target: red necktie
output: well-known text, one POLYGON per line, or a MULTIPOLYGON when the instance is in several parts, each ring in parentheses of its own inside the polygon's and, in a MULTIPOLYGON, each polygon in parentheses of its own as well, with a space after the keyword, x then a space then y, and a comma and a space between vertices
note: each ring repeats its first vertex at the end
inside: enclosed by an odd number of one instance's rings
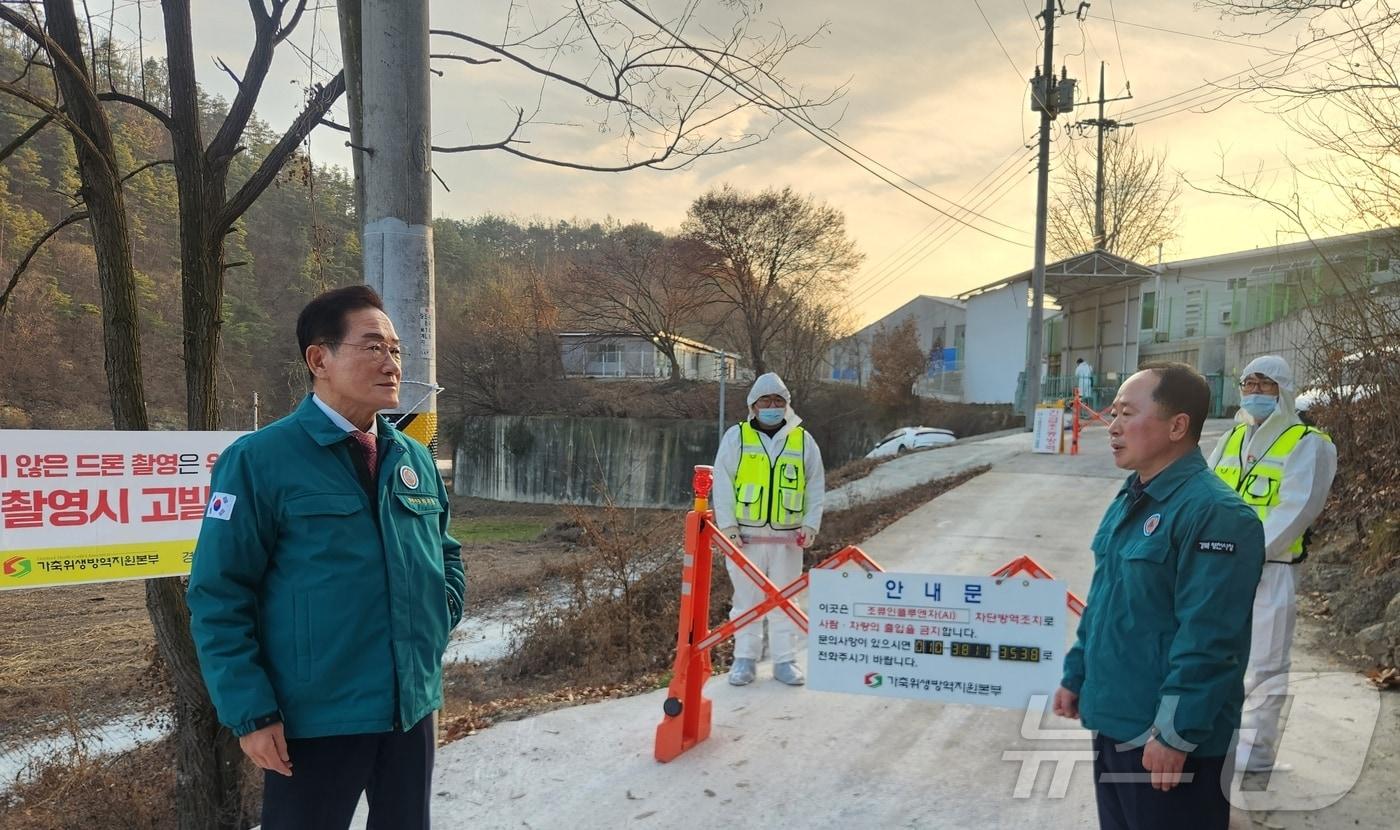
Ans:
POLYGON ((356 431, 350 434, 358 441, 364 452, 364 456, 371 478, 375 478, 377 474, 377 446, 375 437, 367 433, 360 431, 356 431))

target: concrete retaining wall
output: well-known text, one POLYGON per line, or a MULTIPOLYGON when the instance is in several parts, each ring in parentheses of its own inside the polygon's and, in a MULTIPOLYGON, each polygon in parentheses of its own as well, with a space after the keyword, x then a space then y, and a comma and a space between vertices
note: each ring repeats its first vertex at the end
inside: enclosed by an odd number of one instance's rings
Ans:
POLYGON ((610 498, 615 505, 631 507, 687 507, 690 503, 693 465, 712 463, 719 442, 713 421, 653 419, 585 418, 543 416, 491 416, 467 418, 455 458, 454 494, 509 502, 602 504, 610 498))

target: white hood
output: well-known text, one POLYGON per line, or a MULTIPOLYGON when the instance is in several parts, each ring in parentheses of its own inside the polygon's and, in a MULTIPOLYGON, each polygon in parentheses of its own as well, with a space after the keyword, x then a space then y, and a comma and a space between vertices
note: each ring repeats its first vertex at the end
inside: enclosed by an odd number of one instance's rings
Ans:
MULTIPOLYGON (((1241 384, 1251 374, 1259 374, 1272 380, 1279 385, 1279 400, 1277 409, 1264 423, 1271 421, 1279 421, 1291 424, 1298 422, 1295 409, 1296 383, 1291 367, 1282 357, 1271 355, 1256 357, 1245 367, 1240 376, 1241 384)), ((1245 424, 1253 424, 1253 420, 1241 409, 1236 418, 1245 424)))
POLYGON ((785 412, 785 418, 789 426, 796 426, 801 420, 796 414, 791 405, 791 396, 788 388, 782 380, 776 373, 768 372, 758 377, 749 391, 747 401, 750 417, 754 416, 756 402, 762 397, 768 395, 780 395, 787 404, 785 412))

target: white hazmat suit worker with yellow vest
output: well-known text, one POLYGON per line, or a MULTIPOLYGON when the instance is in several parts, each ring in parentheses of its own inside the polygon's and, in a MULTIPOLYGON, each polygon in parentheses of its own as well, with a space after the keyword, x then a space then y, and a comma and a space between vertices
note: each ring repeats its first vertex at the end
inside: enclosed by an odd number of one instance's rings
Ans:
MULTIPOLYGON (((803 562, 802 549, 812 546, 821 523, 824 492, 824 469, 819 448, 791 407, 789 390, 776 373, 766 373, 757 378, 747 397, 750 418, 730 428, 722 438, 714 464, 713 510, 716 524, 779 589, 801 575, 803 562)), ((735 633, 735 658, 728 681, 733 685, 747 685, 755 679, 757 663, 763 652, 763 626, 766 621, 774 678, 789 685, 802 685, 806 679, 795 661, 800 644, 794 623, 780 609, 735 633)), ((726 563, 733 589, 732 620, 764 600, 762 591, 726 558, 726 563)))
POLYGON ((1244 679, 1246 697, 1236 755, 1236 770, 1263 773, 1274 768, 1281 738, 1280 718, 1286 701, 1290 654, 1296 619, 1295 566, 1305 557, 1304 536, 1325 505, 1337 467, 1336 449, 1327 434, 1303 424, 1295 412, 1293 373, 1284 358, 1270 355, 1253 359, 1241 373, 1241 408, 1236 418, 1241 422, 1222 438, 1208 459, 1209 466, 1256 511, 1263 524, 1267 557, 1253 606, 1251 650, 1244 679))

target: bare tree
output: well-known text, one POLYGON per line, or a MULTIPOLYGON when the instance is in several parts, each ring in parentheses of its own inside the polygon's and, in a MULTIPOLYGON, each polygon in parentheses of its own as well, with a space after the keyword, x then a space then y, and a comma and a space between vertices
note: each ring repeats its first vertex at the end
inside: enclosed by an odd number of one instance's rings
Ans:
MULTIPOLYGON (((92 221, 104 301, 104 334, 117 428, 145 428, 144 401, 135 355, 136 327, 133 272, 119 177, 110 157, 110 133, 98 101, 134 107, 155 119, 170 133, 179 199, 180 247, 188 428, 218 428, 217 375, 225 263, 224 240, 237 221, 267 187, 344 89, 343 75, 311 90, 304 110, 229 197, 230 162, 247 149, 241 144, 278 46, 292 33, 307 7, 307 0, 249 0, 255 41, 241 76, 220 60, 219 67, 234 79, 238 91, 207 144, 202 135, 209 113, 201 109, 191 30, 189 0, 162 0, 169 81, 169 106, 118 87, 110 71, 105 78, 81 62, 82 47, 73 0, 44 0, 44 16, 27 17, 9 6, 0 7, 0 18, 46 55, 60 95, 45 101, 14 81, 0 87, 0 91, 42 110, 45 116, 20 138, 26 141, 51 121, 68 128, 79 148, 79 172, 92 221)), ((245 825, 242 801, 242 755, 232 734, 220 726, 202 681, 191 637, 182 579, 147 580, 147 603, 160 653, 171 673, 175 690, 178 780, 176 806, 181 828, 240 828, 245 825)), ((25 73, 38 64, 32 58, 25 73)))
POLYGON ((445 396, 446 402, 460 413, 517 413, 528 411, 533 387, 559 378, 562 374, 558 309, 546 277, 534 269, 508 268, 498 276, 477 287, 458 308, 443 329, 455 329, 458 334, 442 345, 441 356, 448 375, 454 382, 445 396))
POLYGON ((83 183, 75 208, 38 237, 22 257, 0 295, 0 314, 22 275, 45 242, 67 226, 87 220, 96 250, 101 294, 105 368, 114 427, 123 430, 143 430, 148 427, 141 368, 135 270, 130 257, 130 241, 123 189, 124 180, 140 170, 124 175, 118 168, 111 127, 101 103, 88 81, 97 70, 87 66, 72 2, 46 2, 47 33, 37 15, 30 19, 11 7, 0 7, 0 18, 32 41, 33 49, 26 74, 41 54, 47 54, 59 100, 48 100, 21 84, 23 77, 0 83, 1 91, 43 112, 35 123, 0 152, 0 163, 52 122, 67 130, 74 145, 83 183))
MULTIPOLYGON (((778 372, 789 384, 800 390, 810 389, 813 381, 820 380, 833 346, 852 331, 852 312, 837 294, 826 294, 798 302, 793 307, 788 323, 770 348, 771 368, 778 372)), ((794 395, 800 398, 803 393, 795 390, 794 395)))
POLYGON ((794 193, 790 187, 748 195, 726 185, 702 195, 690 206, 682 231, 708 251, 697 273, 730 309, 739 330, 738 336, 756 374, 769 371, 768 351, 798 319, 797 311, 804 304, 819 304, 840 293, 850 274, 863 259, 846 233, 844 213, 828 205, 794 193))
POLYGON ((671 380, 682 379, 677 349, 685 334, 703 337, 707 332, 696 330, 714 296, 708 289, 694 284, 692 263, 698 256, 694 245, 686 240, 669 238, 642 224, 611 228, 601 247, 571 268, 571 278, 565 281, 560 293, 560 302, 589 332, 603 336, 640 336, 649 339, 668 360, 671 380))
POLYGON ((873 335, 870 350, 873 373, 870 386, 872 396, 892 412, 912 409, 917 401, 913 388, 915 382, 925 371, 928 358, 919 341, 917 327, 912 316, 893 328, 882 329, 873 335))
POLYGON ((499 37, 435 28, 431 34, 449 47, 466 47, 466 54, 444 51, 431 55, 436 61, 475 65, 501 63, 541 82, 540 93, 530 104, 510 104, 511 125, 499 139, 477 144, 433 147, 439 153, 499 150, 523 159, 583 170, 617 172, 640 168, 679 169, 705 156, 742 150, 766 139, 780 118, 790 118, 823 129, 812 119, 843 95, 840 90, 815 98, 791 87, 781 73, 781 64, 790 53, 811 45, 817 33, 792 37, 778 23, 758 20, 762 2, 732 0, 719 4, 687 2, 673 18, 663 19, 633 0, 576 0, 551 17, 510 0, 505 30, 499 37), (552 128, 574 128, 573 113, 544 113, 545 89, 560 88, 573 91, 591 114, 597 132, 619 137, 616 161, 604 163, 585 161, 545 149, 553 138, 552 128), (756 108, 766 111, 770 119, 752 121, 740 112, 756 108), (544 21, 521 30, 519 20, 544 21))
POLYGON ((1352 0, 1209 0, 1209 5, 1267 32, 1302 19, 1307 25, 1303 37, 1283 65, 1241 81, 1233 91, 1257 105, 1278 112, 1295 131, 1323 153, 1321 162, 1290 162, 1283 176, 1271 177, 1262 170, 1241 176, 1218 175, 1211 184, 1193 185, 1207 192, 1241 197, 1270 208, 1285 229, 1313 242, 1315 268, 1284 287, 1303 301, 1302 325, 1307 331, 1306 353, 1313 374, 1305 380, 1321 381, 1324 404, 1314 415, 1333 435, 1344 470, 1333 489, 1334 505, 1344 505, 1363 543, 1374 529, 1372 551, 1386 548, 1385 518, 1400 484, 1393 458, 1400 441, 1400 286, 1393 278, 1400 260, 1400 50, 1400 9, 1387 0, 1363 4, 1352 0), (1367 230, 1361 256, 1337 256, 1324 249, 1318 237, 1360 229, 1367 230), (1332 194, 1340 208, 1329 205, 1317 194, 1332 194))
MULTIPOLYGON (((1104 141, 1104 249, 1130 260, 1138 260, 1154 252, 1158 245, 1172 240, 1177 234, 1179 180, 1166 164, 1164 156, 1142 150, 1128 132, 1116 131, 1104 141)), ((1048 221, 1048 245, 1053 258, 1062 258, 1093 250, 1095 246, 1096 189, 1097 160, 1087 142, 1075 142, 1061 155, 1061 167, 1057 174, 1048 221)))

